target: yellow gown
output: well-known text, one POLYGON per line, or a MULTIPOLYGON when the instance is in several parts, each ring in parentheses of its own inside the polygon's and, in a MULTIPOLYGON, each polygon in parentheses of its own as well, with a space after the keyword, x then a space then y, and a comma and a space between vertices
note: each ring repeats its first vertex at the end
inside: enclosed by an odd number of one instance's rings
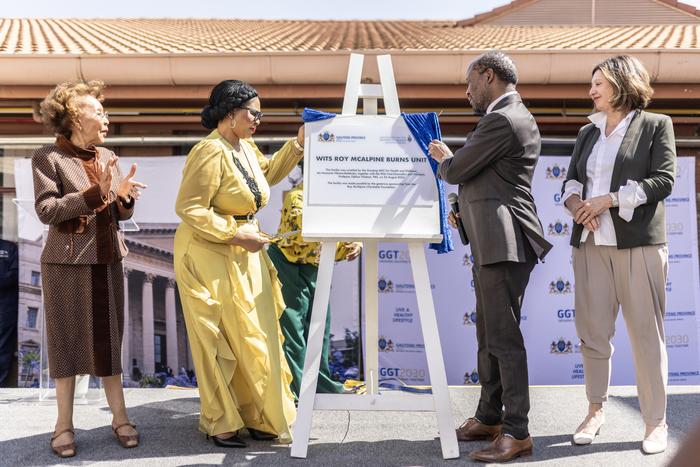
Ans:
POLYGON ((241 141, 242 154, 234 155, 232 146, 215 130, 191 150, 185 164, 182 181, 176 203, 176 212, 182 220, 175 235, 174 266, 199 388, 201 409, 199 430, 212 436, 249 427, 265 432, 277 434, 282 442, 291 440, 290 428, 296 414, 290 384, 292 377, 282 349, 283 337, 278 320, 285 308, 276 271, 264 249, 254 253, 228 243, 240 228, 257 228, 257 223, 233 218, 255 212, 255 197, 231 158, 238 157, 245 170, 251 173, 260 188, 262 207, 268 203, 269 185, 276 184, 287 176, 303 155, 289 140, 270 160, 262 155, 252 140, 241 141))

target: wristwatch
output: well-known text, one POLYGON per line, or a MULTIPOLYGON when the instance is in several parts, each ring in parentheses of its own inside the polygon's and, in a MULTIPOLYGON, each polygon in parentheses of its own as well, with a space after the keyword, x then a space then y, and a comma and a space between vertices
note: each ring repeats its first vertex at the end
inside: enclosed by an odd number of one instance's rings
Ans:
POLYGON ((618 197, 616 194, 611 192, 612 193, 608 193, 612 201, 612 207, 617 207, 619 206, 619 202, 618 197))

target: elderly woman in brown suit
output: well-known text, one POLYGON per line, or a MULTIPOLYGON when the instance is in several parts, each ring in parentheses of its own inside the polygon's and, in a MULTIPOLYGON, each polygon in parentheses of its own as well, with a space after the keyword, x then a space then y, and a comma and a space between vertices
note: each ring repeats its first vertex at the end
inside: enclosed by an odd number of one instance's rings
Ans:
POLYGON ((36 211, 41 221, 49 226, 48 238, 41 259, 42 277, 50 375, 55 380, 58 411, 58 417, 51 443, 52 450, 60 457, 72 457, 77 453, 72 422, 75 375, 88 374, 101 377, 109 405, 113 415, 112 428, 120 444, 126 448, 138 446, 138 433, 127 417, 122 387, 120 358, 123 327, 123 280, 121 260, 127 251, 117 222, 132 217, 135 201, 144 185, 133 180, 136 166, 132 166, 128 176, 122 177, 114 152, 96 145, 104 143, 109 122, 101 104, 103 84, 97 81, 58 84, 40 105, 43 122, 57 135, 56 141, 37 150, 32 159, 36 211))

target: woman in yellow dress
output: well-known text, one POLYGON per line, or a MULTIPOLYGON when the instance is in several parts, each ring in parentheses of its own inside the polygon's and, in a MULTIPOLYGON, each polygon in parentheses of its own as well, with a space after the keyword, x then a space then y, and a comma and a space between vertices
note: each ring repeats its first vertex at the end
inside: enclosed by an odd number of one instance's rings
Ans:
POLYGON ((289 141, 269 159, 262 155, 251 139, 261 119, 260 100, 254 88, 241 80, 225 80, 213 88, 208 105, 202 110, 202 124, 213 131, 190 151, 185 164, 182 181, 176 203, 176 211, 182 222, 176 231, 174 255, 175 271, 199 387, 201 408, 199 428, 219 446, 244 448, 247 444, 239 437, 239 430, 245 428, 255 440, 278 439, 283 443, 292 439, 289 428, 295 417, 294 398, 289 388, 292 377, 283 352, 279 318, 285 307, 276 271, 263 247, 268 241, 260 234, 255 213, 269 202, 269 186, 283 180, 303 156, 303 126, 295 139, 289 141))

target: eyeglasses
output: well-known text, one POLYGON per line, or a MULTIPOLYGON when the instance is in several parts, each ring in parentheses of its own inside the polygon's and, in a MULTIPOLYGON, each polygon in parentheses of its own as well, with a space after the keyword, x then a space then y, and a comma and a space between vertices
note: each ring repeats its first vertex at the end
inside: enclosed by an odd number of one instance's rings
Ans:
POLYGON ((255 120, 259 121, 263 118, 264 114, 264 113, 258 110, 243 106, 242 106, 238 108, 240 108, 248 111, 250 114, 254 119, 255 120))
POLYGON ((108 112, 104 111, 100 112, 95 112, 94 115, 100 119, 109 119, 109 115, 108 112))

